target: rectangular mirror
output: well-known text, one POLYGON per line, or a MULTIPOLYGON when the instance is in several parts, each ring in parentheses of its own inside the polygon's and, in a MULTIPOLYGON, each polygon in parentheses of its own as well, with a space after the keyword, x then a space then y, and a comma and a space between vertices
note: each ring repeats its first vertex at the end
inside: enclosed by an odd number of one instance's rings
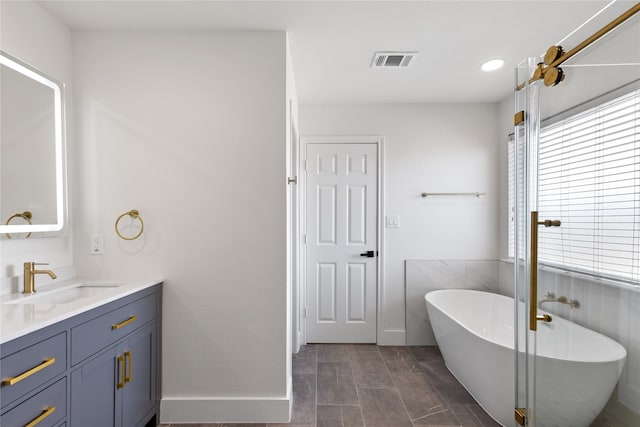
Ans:
POLYGON ((25 238, 36 232, 60 231, 63 227, 65 206, 63 146, 64 138, 63 86, 37 70, 0 50, 0 231, 8 238, 25 238))

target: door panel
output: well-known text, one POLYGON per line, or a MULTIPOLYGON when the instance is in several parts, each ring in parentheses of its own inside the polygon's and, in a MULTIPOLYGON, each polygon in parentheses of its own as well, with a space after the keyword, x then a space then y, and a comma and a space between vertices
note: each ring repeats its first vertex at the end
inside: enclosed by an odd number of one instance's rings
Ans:
POLYGON ((377 248, 377 145, 372 143, 341 144, 337 143, 309 143, 307 147, 306 195, 307 233, 307 342, 376 342, 377 258, 360 255, 371 251, 374 256, 377 248))
POLYGON ((349 263, 347 266, 348 271, 347 278, 347 322, 362 322, 366 320, 365 316, 366 302, 366 264, 362 263, 349 263))
POLYGON ((317 263, 317 268, 318 273, 317 282, 317 287, 318 291, 317 298, 318 313, 317 320, 321 322, 327 322, 325 321, 336 322, 336 264, 321 263, 317 263))
POLYGON ((348 208, 347 221, 348 239, 347 244, 352 245, 366 245, 366 187, 364 186, 347 186, 348 202, 347 210, 348 208))

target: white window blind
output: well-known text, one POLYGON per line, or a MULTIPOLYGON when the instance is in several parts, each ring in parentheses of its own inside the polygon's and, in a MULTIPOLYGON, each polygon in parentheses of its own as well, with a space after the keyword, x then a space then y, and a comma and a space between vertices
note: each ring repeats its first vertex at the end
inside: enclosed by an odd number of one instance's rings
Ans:
MULTIPOLYGON (((640 89, 541 128, 538 187, 540 219, 561 219, 561 228, 539 228, 539 261, 544 263, 583 272, 640 283, 640 89)), ((510 207, 514 196, 510 194, 510 207)))
POLYGON ((514 253, 516 241, 516 234, 515 225, 516 215, 520 216, 518 234, 519 254, 518 258, 524 258, 524 246, 526 237, 524 233, 524 180, 522 179, 524 172, 524 132, 520 129, 521 132, 518 138, 518 147, 516 147, 515 135, 510 135, 508 142, 508 181, 508 192, 509 196, 508 209, 509 226, 508 231, 508 256, 512 258, 516 258, 514 253), (515 198, 516 194, 519 196, 517 200, 517 207, 515 198), (516 184, 516 174, 519 178, 516 184), (518 188, 516 192, 516 185, 518 185, 518 188))

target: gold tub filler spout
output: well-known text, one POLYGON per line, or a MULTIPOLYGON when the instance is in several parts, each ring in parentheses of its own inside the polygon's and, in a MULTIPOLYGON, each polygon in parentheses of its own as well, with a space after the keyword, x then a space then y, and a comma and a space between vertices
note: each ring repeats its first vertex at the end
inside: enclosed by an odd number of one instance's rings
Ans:
POLYGON ((557 302, 562 304, 569 305, 571 309, 580 308, 580 302, 575 299, 569 299, 565 296, 556 297, 555 293, 551 292, 547 292, 544 296, 545 298, 538 303, 538 307, 542 308, 541 307, 543 303, 550 302, 557 302))

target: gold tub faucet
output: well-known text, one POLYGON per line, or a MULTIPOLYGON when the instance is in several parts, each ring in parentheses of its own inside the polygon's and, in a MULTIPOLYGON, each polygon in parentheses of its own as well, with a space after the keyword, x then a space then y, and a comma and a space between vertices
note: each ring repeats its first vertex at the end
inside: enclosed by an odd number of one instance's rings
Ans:
POLYGON ((35 267, 37 265, 49 265, 46 263, 24 262, 24 279, 23 294, 32 294, 36 292, 35 287, 35 275, 40 274, 45 274, 50 275, 51 279, 55 279, 58 277, 50 270, 36 270, 35 267))

